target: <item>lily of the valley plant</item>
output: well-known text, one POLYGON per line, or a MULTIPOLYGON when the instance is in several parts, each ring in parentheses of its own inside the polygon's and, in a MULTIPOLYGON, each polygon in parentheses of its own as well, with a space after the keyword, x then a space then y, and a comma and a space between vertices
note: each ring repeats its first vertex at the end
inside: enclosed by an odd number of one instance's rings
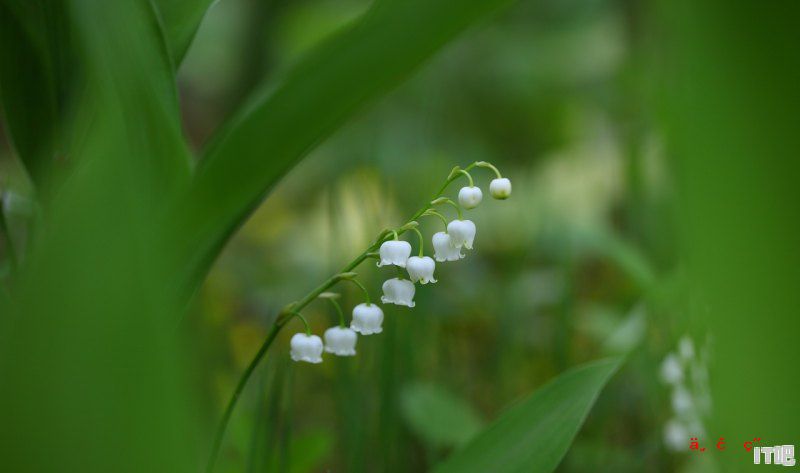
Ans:
POLYGON ((381 304, 392 304, 414 308, 415 284, 437 283, 434 275, 436 263, 455 262, 465 258, 464 250, 472 250, 477 228, 473 221, 463 218, 463 209, 472 209, 481 204, 483 193, 475 184, 470 170, 477 167, 490 169, 496 176, 489 185, 489 193, 494 199, 505 200, 511 195, 511 184, 492 163, 477 161, 464 168, 455 167, 435 195, 399 227, 382 231, 371 245, 336 274, 332 276, 302 298, 286 305, 277 318, 263 344, 241 377, 223 415, 216 437, 208 467, 213 466, 228 421, 238 398, 249 378, 283 326, 293 317, 301 318, 306 331, 295 334, 290 340, 290 353, 292 360, 299 362, 322 363, 324 352, 336 356, 355 356, 358 334, 365 336, 381 333, 384 314, 380 306, 372 300, 368 290, 358 280, 354 270, 368 258, 377 258, 377 267, 396 266, 399 276, 387 279, 382 286, 383 294, 380 299, 381 304), (329 300, 338 315, 339 324, 326 330, 322 338, 312 333, 309 324, 301 313, 306 306, 317 298, 329 300), (354 306, 349 326, 338 300, 339 294, 328 291, 342 281, 353 283, 363 291, 364 302, 354 306), (425 238, 418 228, 418 218, 432 216, 442 220, 445 230, 432 235, 433 257, 425 255, 425 238), (457 203, 443 195, 449 185, 460 177, 465 177, 469 184, 459 190, 457 203), (412 244, 399 238, 408 231, 415 232, 418 238, 418 253, 412 257, 412 244), (445 205, 454 207, 457 218, 450 221, 436 208, 445 205))

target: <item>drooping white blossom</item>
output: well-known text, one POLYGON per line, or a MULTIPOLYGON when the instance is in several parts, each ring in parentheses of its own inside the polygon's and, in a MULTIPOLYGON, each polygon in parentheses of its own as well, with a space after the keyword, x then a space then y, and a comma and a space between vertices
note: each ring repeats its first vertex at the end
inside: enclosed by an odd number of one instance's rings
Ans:
POLYGON ((670 353, 664 359, 661 365, 660 375, 663 382, 667 384, 674 385, 683 381, 684 377, 683 368, 676 354, 670 353))
POLYGON ((686 388, 681 385, 676 385, 672 392, 671 402, 674 412, 681 414, 685 414, 691 411, 694 404, 692 396, 686 388))
POLYGON ((512 188, 510 180, 507 178, 496 178, 491 181, 489 188, 491 196, 496 199, 503 200, 508 198, 511 194, 512 188))
POLYGON ((450 236, 452 245, 456 248, 461 248, 462 246, 468 249, 472 249, 473 244, 476 232, 476 226, 471 220, 452 220, 447 227, 447 232, 450 236))
POLYGON ((351 329, 363 335, 377 334, 382 332, 382 323, 384 316, 382 309, 378 305, 369 303, 360 303, 353 309, 352 316, 351 329))
POLYGON ((463 208, 468 209, 472 209, 476 207, 481 203, 482 199, 482 192, 480 188, 475 186, 470 187, 468 186, 460 189, 458 196, 459 203, 463 208))
POLYGON ((665 424, 663 433, 664 441, 667 448, 673 451, 683 451, 688 450, 690 434, 686 427, 678 419, 671 419, 665 424))
POLYGON ((451 242, 451 238, 449 234, 444 232, 436 232, 432 238, 432 242, 434 249, 434 257, 437 262, 454 261, 464 258, 464 255, 460 248, 455 247, 451 242))
POLYGON ((328 329, 324 332, 325 352, 331 353, 340 356, 356 356, 355 345, 356 347, 357 336, 355 331, 349 328, 336 326, 328 329))
POLYGON ((414 307, 415 303, 413 299, 415 292, 415 286, 411 281, 397 278, 393 278, 384 282, 382 287, 384 294, 381 298, 382 303, 388 303, 410 307, 414 307))
POLYGON ((319 336, 313 335, 308 335, 304 333, 297 333, 292 338, 290 342, 291 349, 290 354, 293 361, 303 361, 311 363, 322 363, 323 343, 319 336))
POLYGON ((376 265, 380 267, 388 265, 394 265, 405 268, 408 259, 411 253, 411 244, 405 241, 395 240, 391 240, 383 243, 379 250, 380 261, 376 265))
POLYGON ((408 259, 406 268, 412 282, 420 282, 421 284, 434 283, 438 281, 434 278, 435 263, 432 258, 425 256, 421 257, 413 256, 408 259))

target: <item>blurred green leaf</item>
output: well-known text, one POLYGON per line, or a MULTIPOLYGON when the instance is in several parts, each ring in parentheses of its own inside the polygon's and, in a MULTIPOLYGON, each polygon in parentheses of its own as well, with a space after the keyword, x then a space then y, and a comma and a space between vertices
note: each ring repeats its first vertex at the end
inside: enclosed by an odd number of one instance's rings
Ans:
MULTIPOLYGON (((96 80, 103 83, 104 88, 91 92, 90 100, 113 100, 128 120, 136 117, 139 121, 125 139, 130 142, 138 162, 131 169, 148 175, 128 176, 135 182, 146 182, 159 192, 156 196, 143 194, 143 198, 157 200, 159 207, 171 192, 176 192, 189 182, 191 166, 191 156, 182 134, 173 70, 155 18, 152 6, 148 0, 135 0, 134 6, 139 24, 126 23, 126 33, 135 31, 140 47, 127 50, 124 44, 105 44, 111 40, 102 36, 104 30, 97 21, 81 25, 88 39, 82 52, 93 71, 96 80), (126 53, 126 61, 121 61, 111 55, 126 53), (102 97, 101 93, 109 93, 110 97, 102 97)), ((77 18, 82 21, 89 22, 83 18, 77 18)))
MULTIPOLYGON (((66 140, 71 139, 81 142, 85 130, 63 130, 59 128, 66 119, 70 89, 76 80, 83 80, 83 63, 78 59, 84 51, 76 50, 69 13, 62 0, 22 2, 7 0, 0 5, 0 88, 4 110, 15 147, 33 180, 38 183, 46 176, 56 161, 70 159, 74 151, 66 140)), ((115 80, 142 79, 137 82, 142 91, 137 103, 146 109, 152 103, 163 110, 151 112, 162 116, 155 120, 146 120, 146 124, 169 129, 170 140, 154 147, 154 153, 141 155, 143 159, 152 159, 152 169, 165 173, 165 185, 179 185, 187 181, 191 161, 181 135, 177 95, 171 60, 152 4, 146 0, 137 0, 145 12, 146 27, 141 31, 149 38, 140 38, 158 52, 148 70, 130 71, 115 80), (149 100, 151 94, 159 98, 156 102, 149 100)), ((160 130, 154 133, 157 137, 166 135, 160 130)))
POLYGON ((402 412, 405 420, 414 432, 434 447, 442 447, 461 446, 470 440, 481 428, 482 422, 472 407, 464 400, 436 384, 414 384, 405 388, 402 393, 401 402, 402 412))
POLYGON ((207 11, 213 0, 153 0, 158 12, 175 69, 179 67, 207 11))
POLYGON ((365 104, 378 98, 408 77, 411 72, 463 30, 511 0, 380 0, 357 21, 313 51, 291 71, 273 92, 256 96, 224 127, 208 150, 189 192, 175 209, 174 223, 177 227, 176 267, 184 269, 187 289, 192 290, 205 273, 224 243, 287 171, 310 150, 339 127, 365 104))
MULTIPOLYGON (((800 173, 798 125, 800 62, 795 46, 800 38, 800 5, 796 2, 774 2, 767 9, 755 2, 691 1, 657 1, 665 43, 662 67, 656 70, 661 87, 657 94, 666 119, 668 143, 676 174, 677 212, 689 294, 697 302, 689 309, 683 329, 700 336, 707 328, 713 338, 713 357, 716 361, 710 386, 714 396, 712 428, 730 438, 748 438, 756 425, 772 439, 797 439, 800 435, 800 409, 796 408, 799 387, 796 375, 790 375, 800 354, 797 336, 800 331, 800 251, 796 250, 800 235, 800 173)), ((716 455, 724 472, 742 468, 735 456, 716 455)))
POLYGON ((66 48, 65 27, 65 15, 59 1, 45 2, 40 1, 20 2, 7 0, 0 3, 0 96, 9 132, 15 148, 32 179, 38 183, 45 174, 54 157, 55 130, 59 116, 60 109, 57 86, 66 87, 68 82, 62 77, 57 77, 59 70, 57 56, 58 52, 53 43, 58 43, 66 48))
POLYGON ((163 288, 170 286, 156 242, 160 231, 155 216, 168 189, 188 179, 188 160, 170 97, 169 69, 164 62, 154 31, 150 6, 146 1, 112 2, 101 0, 72 0, 68 11, 87 84, 79 97, 76 129, 86 130, 70 161, 70 171, 52 199, 44 199, 42 222, 15 283, 13 300, 0 316, 0 425, 0 454, 4 471, 78 471, 87 472, 195 471, 189 414, 192 404, 184 389, 179 343, 173 324, 175 307, 163 288))
POLYGON ((455 453, 436 470, 441 473, 452 472, 464 473, 473 472, 548 472, 555 469, 568 449, 598 395, 622 361, 617 358, 594 362, 567 371, 537 391, 529 398, 510 408, 463 449, 455 453))

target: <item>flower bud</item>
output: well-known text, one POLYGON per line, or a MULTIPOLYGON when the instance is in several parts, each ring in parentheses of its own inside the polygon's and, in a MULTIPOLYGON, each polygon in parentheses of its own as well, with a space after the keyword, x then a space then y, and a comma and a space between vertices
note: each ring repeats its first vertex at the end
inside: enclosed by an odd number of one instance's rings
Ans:
POLYGON ((438 281, 434 277, 435 263, 433 259, 427 256, 421 257, 413 256, 408 259, 407 264, 407 271, 412 282, 419 282, 422 284, 426 284, 429 282, 434 283, 438 281))
POLYGON ((452 220, 447 227, 447 232, 450 236, 452 245, 456 248, 466 247, 466 248, 471 250, 476 232, 476 226, 471 220, 452 220))
POLYGON ((340 356, 352 356, 356 355, 355 347, 357 338, 356 332, 349 328, 346 328, 337 326, 327 329, 324 334, 325 346, 325 352, 331 353, 340 356))
POLYGON ((491 181, 489 188, 491 196, 496 199, 503 200, 508 198, 511 194, 512 188, 510 180, 507 178, 496 178, 491 181))
POLYGON ((379 267, 389 265, 395 265, 404 268, 411 253, 411 244, 405 241, 391 240, 383 243, 379 249, 380 261, 377 265, 379 267))
POLYGON ((353 308, 352 316, 351 329, 364 335, 376 334, 382 332, 381 326, 384 316, 383 312, 377 304, 362 303, 353 308))
POLYGON ((460 189, 458 196, 459 203, 463 208, 468 209, 472 209, 476 207, 481 203, 482 199, 482 190, 478 187, 474 186, 472 187, 464 187, 460 189))
POLYGON ((384 294, 381 299, 382 302, 411 307, 415 306, 413 299, 415 292, 415 286, 411 281, 397 278, 393 278, 384 282, 383 286, 382 286, 384 294))
POLYGON ((434 257, 437 262, 454 261, 464 258, 464 254, 460 251, 462 250, 452 245, 450 235, 444 232, 436 232, 432 238, 432 242, 434 249, 434 257))
POLYGON ((303 361, 311 363, 322 363, 321 355, 323 351, 323 343, 319 336, 313 335, 308 335, 304 333, 297 333, 292 338, 290 342, 291 348, 290 354, 293 361, 303 361))

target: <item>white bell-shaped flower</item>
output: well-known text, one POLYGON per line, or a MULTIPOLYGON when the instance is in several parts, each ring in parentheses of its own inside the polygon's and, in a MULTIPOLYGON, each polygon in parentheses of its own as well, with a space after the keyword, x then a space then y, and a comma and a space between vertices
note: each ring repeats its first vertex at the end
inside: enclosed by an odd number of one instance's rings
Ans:
POLYGON ((322 362, 323 343, 319 336, 313 335, 308 335, 304 333, 297 333, 292 338, 290 343, 291 347, 290 354, 293 361, 303 361, 311 363, 318 363, 322 362))
POLYGON ((491 181, 489 188, 491 196, 496 199, 503 200, 507 199, 511 194, 512 188, 510 180, 507 178, 496 178, 491 181))
POLYGON ((397 240, 391 240, 383 243, 379 250, 380 260, 377 264, 378 267, 389 265, 394 265, 405 268, 408 259, 412 249, 409 242, 397 240))
POLYGON ((432 258, 425 256, 421 257, 413 256, 408 259, 407 264, 407 271, 412 282, 420 282, 421 284, 434 283, 438 281, 434 278, 435 263, 432 258))
POLYGON ((356 356, 355 348, 357 339, 356 332, 349 328, 336 326, 328 329, 324 332, 325 348, 325 352, 331 353, 340 356, 356 356))
POLYGON ((351 329, 363 335, 377 334, 382 332, 382 323, 384 316, 382 309, 376 304, 366 303, 362 303, 353 308, 352 316, 351 329))
POLYGON ((684 374, 682 366, 678 358, 675 354, 671 353, 666 356, 661 365, 660 375, 663 382, 670 385, 674 385, 682 382, 684 378, 684 374))
POLYGON ((450 235, 451 243, 455 248, 461 248, 462 246, 468 249, 472 249, 474 239, 476 232, 476 226, 471 220, 452 220, 447 227, 447 233, 450 235))
POLYGON ((384 282, 383 286, 382 286, 384 294, 381 298, 381 302, 412 307, 416 306, 413 300, 415 292, 415 286, 411 281, 397 278, 393 278, 384 282))
POLYGON ((689 432, 682 422, 676 419, 670 419, 665 425, 663 434, 664 438, 664 442, 669 449, 675 451, 681 451, 688 450, 688 444, 687 439, 689 439, 691 435, 698 435, 697 433, 691 434, 689 432))
POLYGON ((482 199, 482 192, 480 188, 475 186, 470 187, 468 186, 460 189, 458 196, 459 203, 463 208, 468 209, 472 209, 476 207, 481 203, 482 199))
POLYGON ((677 385, 673 390, 671 400, 672 407, 675 413, 680 414, 685 414, 693 409, 694 404, 692 396, 688 390, 681 385, 677 385))
POLYGON ((464 254, 462 253, 461 249, 456 247, 452 244, 450 234, 443 232, 436 232, 432 238, 432 242, 434 249, 434 257, 437 262, 454 261, 464 258, 464 254))

